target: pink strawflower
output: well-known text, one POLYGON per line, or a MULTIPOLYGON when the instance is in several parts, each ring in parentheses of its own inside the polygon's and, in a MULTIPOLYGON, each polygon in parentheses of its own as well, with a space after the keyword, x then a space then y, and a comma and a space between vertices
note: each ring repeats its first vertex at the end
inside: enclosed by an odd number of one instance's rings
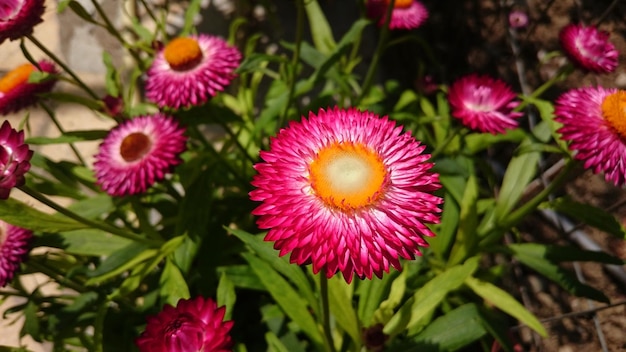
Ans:
POLYGON ((380 277, 392 267, 401 270, 400 258, 411 259, 420 254, 420 247, 428 246, 424 236, 435 236, 426 223, 438 223, 442 199, 431 193, 440 188, 437 174, 429 172, 433 164, 427 162, 431 155, 421 153, 426 149, 408 133, 402 133, 402 127, 384 117, 350 108, 346 110, 335 108, 327 111, 320 109, 317 115, 312 112, 300 122, 292 122, 270 141, 269 151, 261 151, 260 156, 265 162, 254 165, 257 172, 251 184, 257 188, 250 193, 251 200, 263 202, 252 213, 258 217, 259 228, 270 229, 264 240, 273 241, 281 256, 291 252, 290 261, 299 265, 312 263, 314 274, 322 270, 328 278, 340 271, 348 283, 354 276, 372 278, 372 274, 380 277))
MULTIPOLYGON (((389 28, 393 30, 395 29, 408 30, 417 28, 425 22, 429 15, 428 11, 424 5, 418 0, 396 0, 391 14, 391 18, 389 24, 389 28)), ((367 16, 378 21, 378 26, 383 26, 385 22, 385 15, 391 0, 367 0, 367 16)))
POLYGON ((0 4, 0 45, 7 39, 13 40, 18 39, 26 35, 32 34, 34 26, 42 22, 42 16, 44 12, 44 0, 3 0, 0 4))
POLYGON ((615 71, 618 64, 618 52, 613 44, 608 40, 609 34, 594 27, 586 27, 576 24, 569 24, 561 30, 559 38, 562 48, 571 61, 582 69, 596 73, 609 73, 615 71))
POLYGON ((560 96, 555 102, 555 120, 563 124, 558 131, 566 141, 570 141, 569 148, 576 152, 575 158, 584 161, 584 167, 590 169, 595 173, 604 172, 606 181, 613 182, 617 187, 626 184, 626 132, 626 91, 612 88, 594 87, 587 87, 570 90, 560 96))
POLYGON ((146 97, 161 107, 180 108, 203 104, 225 88, 235 76, 234 71, 239 65, 241 60, 241 53, 221 38, 201 34, 197 36, 182 37, 174 39, 159 51, 147 73, 146 90, 146 97))
POLYGON ((39 94, 46 93, 52 90, 57 80, 53 77, 48 78, 38 83, 29 83, 28 80, 31 73, 38 70, 42 72, 53 74, 57 73, 55 66, 50 62, 43 60, 38 62, 39 68, 30 63, 26 63, 10 71, 0 79, 0 115, 7 115, 33 105, 39 100, 39 94))
POLYGON ((94 168, 97 182, 105 192, 113 196, 122 196, 143 193, 156 182, 162 180, 173 167, 181 162, 179 155, 186 149, 185 129, 179 126, 173 118, 162 114, 157 114, 148 116, 142 116, 127 120, 112 130, 104 139, 95 158, 94 168))
POLYGON ((4 287, 10 282, 11 282, 20 265, 27 258, 30 248, 30 244, 32 237, 32 231, 31 231, 12 225, 0 220, 0 287, 4 287))
POLYGON ((135 341, 141 352, 195 352, 199 351, 206 352, 223 352, 232 351, 233 342, 229 334, 234 323, 230 321, 223 321, 225 313, 225 307, 218 307, 212 299, 199 296, 193 299, 180 299, 175 308, 166 303, 161 312, 155 316, 148 317, 146 329, 135 341))
POLYGON ((512 111, 521 103, 516 99, 516 95, 505 82, 486 76, 472 74, 459 79, 450 86, 448 94, 448 99, 452 109, 452 116, 460 119, 463 124, 472 129, 493 134, 504 133, 506 129, 512 129, 518 126, 516 119, 523 115, 523 113, 512 111))
POLYGON ((508 17, 509 25, 511 28, 518 29, 523 28, 527 26, 529 22, 528 16, 525 12, 517 10, 514 10, 510 12, 508 17))
POLYGON ((24 143, 24 131, 18 131, 12 128, 9 122, 5 120, 0 128, 0 199, 7 199, 12 189, 12 188, 22 186, 25 182, 24 174, 30 169, 30 160, 33 154, 28 145, 24 143))

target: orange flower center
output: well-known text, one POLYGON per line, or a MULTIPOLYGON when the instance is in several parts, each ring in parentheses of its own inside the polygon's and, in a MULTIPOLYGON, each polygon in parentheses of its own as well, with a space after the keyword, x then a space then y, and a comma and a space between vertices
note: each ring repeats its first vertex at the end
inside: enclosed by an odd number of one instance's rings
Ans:
MULTIPOLYGON (((396 0, 394 4, 394 8, 407 8, 411 6, 413 2, 413 0, 396 0)), ((385 0, 386 5, 388 5, 392 2, 389 0, 385 0)))
POLYGON ((335 143, 320 150, 309 167, 311 184, 317 195, 327 204, 345 211, 357 209, 372 204, 381 195, 387 179, 387 171, 380 157, 373 151, 363 145, 350 143, 335 143))
POLYGON ((603 116, 608 123, 621 137, 626 139, 626 91, 620 90, 610 95, 605 98, 601 105, 603 116))
POLYGON ((120 153, 122 157, 125 161, 130 162, 136 161, 142 158, 149 152, 152 145, 151 141, 149 137, 142 133, 132 133, 125 137, 122 142, 120 148, 120 153))
POLYGON ((203 54, 198 42, 194 39, 190 38, 176 38, 169 43, 164 49, 164 57, 172 69, 181 71, 190 69, 194 67, 202 60, 203 54))
POLYGON ((30 75, 34 70, 35 72, 35 68, 32 64, 28 63, 20 66, 7 73, 0 81, 0 93, 8 93, 16 87, 23 84, 27 83, 30 75))

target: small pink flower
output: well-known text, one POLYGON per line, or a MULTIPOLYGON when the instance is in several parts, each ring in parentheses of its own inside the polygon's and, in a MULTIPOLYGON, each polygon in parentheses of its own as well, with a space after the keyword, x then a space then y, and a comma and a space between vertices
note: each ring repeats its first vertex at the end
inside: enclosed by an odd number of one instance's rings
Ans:
POLYGON ((528 16, 525 12, 517 10, 515 10, 510 12, 508 17, 509 25, 512 28, 518 29, 523 28, 527 26, 529 21, 528 16))
POLYGON ((0 220, 0 287, 4 287, 12 280, 20 265, 27 257, 30 249, 30 244, 32 237, 32 231, 31 231, 12 225, 0 220))
POLYGON ((34 26, 42 22, 42 16, 45 8, 44 5, 45 0, 3 0, 0 4, 0 44, 4 42, 6 39, 15 40, 27 35, 32 34, 34 26))
POLYGON ((30 63, 23 64, 9 72, 0 79, 0 115, 7 115, 33 105, 39 100, 39 94, 46 93, 52 90, 57 80, 53 77, 38 83, 29 83, 28 80, 32 72, 39 70, 46 73, 54 74, 57 72, 55 66, 50 62, 43 60, 38 63, 39 69, 30 63))
POLYGON ((0 199, 7 199, 12 189, 12 188, 22 186, 25 182, 24 174, 30 169, 30 160, 33 154, 28 145, 24 143, 24 131, 19 132, 12 128, 9 122, 5 120, 0 128, 0 199))
POLYGON ((201 34, 197 36, 181 37, 173 40, 160 50, 147 73, 146 88, 146 97, 161 107, 181 108, 203 104, 227 86, 235 76, 234 70, 239 66, 241 59, 241 53, 221 38, 201 34))
POLYGON ((582 69, 596 73, 609 73, 615 71, 618 64, 618 57, 619 53, 613 44, 608 40, 609 34, 594 27, 585 27, 581 25, 573 24, 569 24, 561 30, 559 38, 562 48, 571 61, 582 69))
POLYGON ((516 119, 524 114, 512 110, 521 103, 516 99, 516 95, 508 85, 502 81, 488 76, 480 76, 473 74, 461 78, 454 82, 449 89, 448 99, 452 109, 452 116, 460 119, 463 124, 472 129, 493 134, 504 133, 506 129, 512 129, 518 126, 516 119))
MULTIPOLYGON (((418 0, 396 0, 391 14, 391 18, 389 24, 389 28, 393 30, 398 29, 408 30, 418 28, 425 22, 429 15, 428 11, 424 5, 418 0)), ((378 20, 378 26, 384 25, 386 11, 390 3, 390 0, 367 0, 367 13, 368 17, 373 19, 378 20)))
POLYGON ((148 317, 146 329, 136 341, 137 346, 141 352, 195 352, 199 351, 208 352, 224 352, 231 351, 233 343, 229 333, 234 323, 230 321, 223 321, 225 313, 225 307, 218 307, 212 299, 199 296, 193 299, 180 299, 175 307, 166 304, 160 313, 155 316, 148 317))

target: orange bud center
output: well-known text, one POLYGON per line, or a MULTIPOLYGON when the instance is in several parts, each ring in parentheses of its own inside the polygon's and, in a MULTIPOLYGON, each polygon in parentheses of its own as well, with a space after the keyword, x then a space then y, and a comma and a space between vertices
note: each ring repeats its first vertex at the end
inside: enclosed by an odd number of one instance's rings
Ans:
POLYGON ((35 72, 35 68, 32 64, 28 63, 20 66, 7 73, 0 81, 0 93, 8 93, 16 87, 23 84, 27 83, 30 75, 34 70, 35 72))
POLYGON ((320 150, 315 158, 309 166, 310 180, 312 187, 317 195, 328 205, 345 211, 358 209, 369 205, 376 201, 383 191, 387 178, 386 168, 378 154, 363 145, 350 143, 335 143, 320 150))
MULTIPOLYGON (((396 0, 394 4, 394 8, 407 8, 411 6, 413 2, 413 0, 396 0)), ((392 2, 389 0, 385 0, 386 5, 388 5, 392 2)))
POLYGON ((608 123, 621 137, 626 139, 626 91, 620 90, 606 97, 602 103, 601 107, 604 118, 608 123))
POLYGON ((164 57, 172 69, 181 71, 190 69, 194 67, 202 60, 203 54, 198 42, 194 39, 190 38, 176 38, 169 43, 164 49, 164 57))
POLYGON ((149 137, 142 133, 133 133, 125 137, 122 142, 120 148, 120 153, 123 159, 128 162, 133 162, 138 160, 145 156, 151 149, 152 143, 149 137))

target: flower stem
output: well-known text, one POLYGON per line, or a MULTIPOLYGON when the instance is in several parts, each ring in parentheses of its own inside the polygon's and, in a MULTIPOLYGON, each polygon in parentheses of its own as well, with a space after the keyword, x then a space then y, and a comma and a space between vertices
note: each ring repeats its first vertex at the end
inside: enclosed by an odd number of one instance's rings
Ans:
POLYGON ((103 335, 104 319, 105 319, 108 307, 108 300, 103 301, 98 308, 94 323, 94 336, 93 338, 94 352, 103 352, 103 346, 102 339, 103 335))
POLYGON ((63 286, 71 289, 76 291, 80 293, 87 292, 87 288, 80 284, 75 282, 64 275, 65 274, 60 273, 49 267, 44 263, 42 263, 32 258, 31 258, 25 262, 26 266, 30 267, 34 270, 43 274, 49 277, 63 286))
MULTIPOLYGON (((64 129, 56 117, 56 115, 52 109, 44 103, 40 103, 40 105, 48 114, 60 133, 64 135, 66 133, 64 129)), ((78 150, 73 143, 68 143, 70 148, 71 148, 79 162, 80 162, 82 166, 85 166, 86 164, 85 160, 83 159, 78 150)))
POLYGON ((287 71, 289 75, 289 88, 287 102, 285 106, 285 109, 280 117, 279 122, 276 127, 279 129, 286 123, 288 112, 294 97, 295 91, 296 77, 300 55, 300 49, 302 44, 304 21, 304 0, 296 0, 297 15, 296 22, 296 34, 292 59, 287 71))
POLYGON ((325 342, 327 346, 329 352, 335 352, 335 349, 331 330, 330 325, 330 314, 328 294, 328 279, 323 271, 319 273, 320 280, 320 294, 322 309, 322 321, 324 334, 325 338, 325 342))

